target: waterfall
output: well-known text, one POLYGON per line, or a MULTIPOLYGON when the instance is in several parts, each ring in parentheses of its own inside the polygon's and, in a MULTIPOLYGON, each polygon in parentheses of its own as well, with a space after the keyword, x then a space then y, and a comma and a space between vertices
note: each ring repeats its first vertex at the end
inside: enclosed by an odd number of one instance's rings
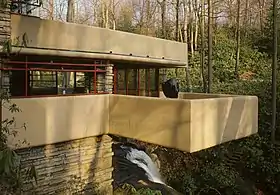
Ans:
POLYGON ((113 159, 114 168, 113 175, 114 180, 113 181, 113 188, 117 189, 124 184, 129 184, 139 189, 142 188, 148 188, 161 191, 162 195, 183 195, 178 192, 171 187, 166 184, 165 183, 161 176, 157 166, 146 152, 144 148, 135 144, 127 142, 126 143, 120 142, 117 143, 113 144, 113 150, 114 154, 113 159))
POLYGON ((152 160, 144 151, 134 148, 125 146, 122 146, 120 147, 126 151, 127 151, 125 158, 129 161, 136 165, 144 170, 146 175, 150 181, 161 184, 166 185, 162 180, 158 169, 152 160))

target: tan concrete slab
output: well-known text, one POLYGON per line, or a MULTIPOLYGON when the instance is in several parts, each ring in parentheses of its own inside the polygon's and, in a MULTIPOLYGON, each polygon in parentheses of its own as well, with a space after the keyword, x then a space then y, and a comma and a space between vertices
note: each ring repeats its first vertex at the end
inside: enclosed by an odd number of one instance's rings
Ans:
MULTIPOLYGON (((199 99, 208 99, 224 97, 239 97, 236 95, 220 94, 216 94, 200 93, 193 93, 183 92, 179 92, 178 97, 180 99, 194 100, 199 99)), ((166 98, 163 92, 161 91, 160 90, 159 97, 162 98, 166 98)))
MULTIPOLYGON (((103 95, 99 95, 97 96, 82 96, 60 97, 38 98, 15 99, 11 100, 18 105, 21 110, 19 113, 11 114, 7 109, 3 108, 3 119, 15 117, 16 121, 15 127, 18 129, 19 133, 15 138, 10 138, 10 144, 14 145, 17 141, 26 139, 30 146, 34 146, 50 144, 93 136, 96 136, 108 133, 109 127, 109 111, 108 113, 109 96, 103 95), (26 131, 21 127, 26 122, 26 131)), ((20 147, 25 147, 28 145, 24 144, 20 147)))
POLYGON ((257 97, 251 96, 239 96, 237 97, 224 97, 209 99, 201 99, 191 100, 191 144, 189 152, 193 152, 198 151, 204 148, 207 148, 218 145, 225 142, 242 138, 249 136, 258 132, 258 101, 257 97))
POLYGON ((142 97, 130 96, 114 95, 110 97, 110 104, 109 108, 110 112, 110 134, 118 135, 135 139, 168 147, 175 148, 185 151, 189 151, 190 149, 190 117, 190 102, 183 100, 176 100, 142 97))
MULTIPOLYGON (((91 136, 95 136, 103 134, 112 134, 135 139, 188 152, 194 152, 220 144, 229 141, 242 138, 257 133, 258 127, 258 101, 257 97, 251 96, 238 96, 207 94, 186 94, 181 94, 184 99, 174 99, 145 97, 118 95, 108 95, 65 97, 18 99, 13 100, 23 111, 14 115, 18 126, 27 122, 27 131, 21 131, 19 135, 16 139, 27 139, 31 146, 48 144, 91 136)), ((11 117, 11 114, 5 109, 3 109, 3 119, 11 117)), ((9 140, 14 143, 17 140, 9 140)))
MULTIPOLYGON (((51 20, 44 20, 39 18, 27 16, 23 16, 12 14, 11 19, 12 30, 11 34, 13 43, 16 43, 18 37, 22 37, 25 32, 28 39, 28 47, 42 49, 48 49, 53 55, 56 51, 63 50, 55 54, 60 54, 64 51, 78 51, 79 54, 84 56, 85 53, 94 53, 98 58, 102 57, 101 54, 107 54, 107 59, 114 59, 124 61, 137 61, 149 65, 149 63, 158 63, 168 65, 166 66, 184 65, 186 60, 186 49, 185 44, 178 42, 129 33, 120 31, 116 31, 108 29, 76 24, 65 23, 51 20)), ((22 51, 27 50, 31 48, 24 48, 22 51)))

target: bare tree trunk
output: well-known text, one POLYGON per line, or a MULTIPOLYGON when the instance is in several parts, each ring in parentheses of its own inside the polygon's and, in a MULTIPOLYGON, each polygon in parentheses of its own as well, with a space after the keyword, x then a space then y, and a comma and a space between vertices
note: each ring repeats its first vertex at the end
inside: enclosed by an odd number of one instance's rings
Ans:
POLYGON ((53 20, 54 18, 54 0, 50 0, 49 3, 50 10, 49 13, 49 20, 53 20))
MULTIPOLYGON (((165 23, 166 19, 166 0, 162 0, 161 3, 159 0, 158 2, 161 8, 161 35, 163 39, 166 39, 166 21, 165 23)), ((166 73, 167 71, 164 67, 163 71, 164 75, 163 73, 164 76, 163 81, 164 83, 167 79, 166 78, 166 73)))
MULTIPOLYGON (((180 0, 176 0, 176 5, 175 9, 176 13, 176 28, 175 37, 176 41, 179 41, 179 14, 180 6, 179 8, 180 4, 180 0)), ((178 76, 178 68, 175 68, 175 74, 177 78, 178 76)))
POLYGON ((194 42, 194 50, 197 51, 198 41, 198 34, 199 24, 198 25, 199 21, 198 15, 199 15, 198 11, 199 13, 198 6, 198 0, 195 0, 194 16, 195 18, 195 27, 194 42))
POLYGON ((101 5, 101 12, 102 18, 101 25, 102 23, 101 27, 104 28, 109 28, 109 5, 108 0, 102 0, 101 5))
POLYGON ((201 0, 201 7, 202 5, 201 12, 201 22, 200 26, 201 36, 201 73, 203 85, 203 92, 206 93, 207 91, 207 85, 205 75, 205 35, 204 37, 205 33, 204 31, 205 25, 205 1, 203 0, 201 0))
POLYGON ((175 9, 176 15, 176 22, 175 37, 176 41, 179 41, 179 13, 180 7, 179 9, 180 4, 180 0, 176 0, 176 5, 175 9))
POLYGON ((166 21, 166 0, 163 0, 160 5, 161 7, 161 22, 162 38, 166 39, 166 29, 165 25, 166 21))
POLYGON ((277 24, 278 13, 277 4, 277 0, 273 0, 273 55, 272 74, 272 115, 271 134, 271 138, 272 142, 275 142, 276 126, 277 105, 277 63, 277 42, 278 31, 277 24))
POLYGON ((236 47, 236 55, 235 72, 235 76, 237 80, 239 79, 239 75, 238 71, 239 65, 240 47, 240 0, 237 0, 237 13, 236 30, 236 40, 237 44, 236 47))
POLYGON ((264 0, 260 0, 258 1, 259 5, 259 14, 260 28, 261 32, 263 32, 263 18, 264 4, 264 0))
POLYGON ((213 31, 213 15, 212 0, 208 0, 208 88, 207 92, 210 93, 211 93, 212 84, 213 70, 212 54, 213 50, 212 51, 213 43, 213 39, 212 35, 213 31))
POLYGON ((188 11, 187 6, 188 8, 187 1, 188 0, 184 0, 183 4, 184 18, 184 34, 186 46, 186 66, 185 70, 186 74, 186 80, 187 90, 188 92, 192 92, 192 86, 191 82, 189 66, 188 59, 188 27, 187 29, 188 25, 188 11))
POLYGON ((75 10, 74 5, 74 0, 68 0, 68 5, 67 12, 66 21, 72 23, 74 22, 74 18, 75 12, 74 14, 75 10))
POLYGON ((109 1, 105 0, 105 28, 109 28, 109 7, 108 2, 109 1))
POLYGON ((189 13, 191 13, 190 27, 189 31, 190 29, 190 43, 191 55, 193 58, 194 50, 194 44, 193 46, 194 42, 194 36, 193 21, 194 17, 193 16, 193 8, 192 1, 190 0, 189 3, 189 13))
POLYGON ((111 6, 109 7, 111 7, 112 19, 112 29, 115 30, 116 30, 116 17, 115 4, 115 0, 111 0, 110 2, 111 6))
POLYGON ((245 5, 245 14, 244 19, 243 28, 245 28, 244 38, 245 37, 247 37, 247 33, 246 29, 249 22, 248 23, 248 19, 249 9, 248 11, 249 7, 249 0, 246 0, 245 5))
MULTIPOLYGON (((75 13, 74 0, 68 0, 67 14, 66 19, 67 22, 72 23, 74 22, 75 13)), ((63 86, 65 89, 65 93, 68 87, 69 87, 70 81, 71 72, 65 72, 64 75, 64 84, 63 82, 64 86, 63 86)))
POLYGON ((104 28, 105 28, 105 22, 106 18, 105 13, 105 5, 103 0, 101 3, 101 27, 104 28))

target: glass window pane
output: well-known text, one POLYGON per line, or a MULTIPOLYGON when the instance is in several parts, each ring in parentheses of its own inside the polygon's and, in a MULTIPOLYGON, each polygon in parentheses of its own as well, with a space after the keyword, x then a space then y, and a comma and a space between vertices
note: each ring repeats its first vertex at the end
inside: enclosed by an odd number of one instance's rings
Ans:
POLYGON ((123 69, 118 69, 117 72, 117 89, 120 90, 125 90, 126 85, 125 84, 125 70, 123 69))

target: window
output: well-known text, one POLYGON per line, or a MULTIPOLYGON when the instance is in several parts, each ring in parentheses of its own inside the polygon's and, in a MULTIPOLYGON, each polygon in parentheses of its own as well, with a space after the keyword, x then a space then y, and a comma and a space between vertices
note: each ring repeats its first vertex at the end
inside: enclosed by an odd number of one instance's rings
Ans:
POLYGON ((40 95, 49 96, 59 95, 92 94, 102 94, 107 93, 105 83, 106 68, 106 64, 98 63, 89 64, 57 62, 57 63, 52 62, 32 61, 25 61, 10 61, 6 62, 4 66, 1 70, 7 74, 9 82, 8 86, 5 87, 10 89, 9 90, 12 96, 21 96, 25 97, 32 96, 42 96, 40 95))
POLYGON ((146 69, 142 68, 129 68, 119 67, 121 68, 116 67, 115 72, 116 78, 115 82, 116 87, 115 88, 115 93, 120 94, 126 95, 130 95, 147 96, 158 97, 159 91, 159 81, 158 83, 159 75, 158 73, 159 69, 157 68, 150 68, 146 69))

